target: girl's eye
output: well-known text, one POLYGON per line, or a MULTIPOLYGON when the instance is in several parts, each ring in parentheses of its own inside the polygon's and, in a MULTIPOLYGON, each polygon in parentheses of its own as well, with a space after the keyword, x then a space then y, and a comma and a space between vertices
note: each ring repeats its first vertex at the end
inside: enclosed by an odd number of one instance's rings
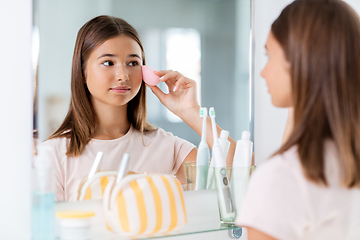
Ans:
POLYGON ((136 66, 140 64, 136 61, 133 61, 128 64, 131 66, 136 66))
POLYGON ((104 62, 103 61, 103 65, 108 66, 112 66, 115 64, 111 61, 109 60, 104 62))

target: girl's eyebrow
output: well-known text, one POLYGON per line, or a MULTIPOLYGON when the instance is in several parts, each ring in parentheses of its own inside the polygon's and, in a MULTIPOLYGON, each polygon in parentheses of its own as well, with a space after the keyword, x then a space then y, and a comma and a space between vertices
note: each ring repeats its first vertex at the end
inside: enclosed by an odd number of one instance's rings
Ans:
POLYGON ((115 57, 115 55, 113 54, 104 54, 102 55, 97 59, 99 59, 105 57, 115 57))
MULTIPOLYGON (((102 54, 98 59, 105 57, 116 57, 116 55, 112 54, 102 54)), ((136 57, 140 59, 141 61, 141 57, 139 55, 135 54, 131 54, 127 56, 132 57, 136 57)))
POLYGON ((139 55, 135 54, 130 54, 129 57, 136 57, 140 59, 141 61, 141 57, 139 55))

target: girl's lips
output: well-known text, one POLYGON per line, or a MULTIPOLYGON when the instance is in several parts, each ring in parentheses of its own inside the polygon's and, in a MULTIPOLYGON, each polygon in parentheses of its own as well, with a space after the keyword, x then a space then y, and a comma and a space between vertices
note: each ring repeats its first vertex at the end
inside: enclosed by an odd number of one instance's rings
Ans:
POLYGON ((116 87, 109 89, 112 91, 116 93, 125 93, 129 91, 130 89, 129 87, 121 86, 120 87, 116 87))

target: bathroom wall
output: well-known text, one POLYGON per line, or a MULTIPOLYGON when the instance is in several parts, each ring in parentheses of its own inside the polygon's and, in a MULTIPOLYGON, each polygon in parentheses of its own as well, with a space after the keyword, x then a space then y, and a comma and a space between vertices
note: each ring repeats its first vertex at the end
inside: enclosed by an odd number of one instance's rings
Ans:
POLYGON ((0 27, 1 31, 0 46, 0 51, 1 55, 0 62, 0 104, 1 114, 0 120, 1 132, 0 149, 1 153, 0 160, 1 165, 0 170, 0 184, 1 188, 0 199, 0 239, 14 240, 12 239, 30 240, 30 171, 32 151, 32 97, 33 81, 31 77, 31 48, 32 10, 32 0, 18 0, 16 1, 0 1, 0 27))
POLYGON ((255 117, 254 115, 255 123, 254 129, 255 135, 255 140, 254 144, 255 150, 255 158, 256 164, 260 164, 275 152, 280 146, 283 132, 287 116, 287 110, 274 107, 271 102, 271 99, 264 79, 260 75, 260 73, 267 61, 265 46, 266 40, 271 27, 272 22, 277 18, 283 8, 291 2, 291 0, 277 0, 273 1, 265 0, 255 0, 255 42, 256 40, 255 54, 255 117))

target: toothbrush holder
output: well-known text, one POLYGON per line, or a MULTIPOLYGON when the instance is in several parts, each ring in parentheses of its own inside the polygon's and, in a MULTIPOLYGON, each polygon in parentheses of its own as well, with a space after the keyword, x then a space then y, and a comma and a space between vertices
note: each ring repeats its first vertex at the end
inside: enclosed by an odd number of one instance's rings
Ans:
MULTIPOLYGON (((186 182, 184 186, 184 190, 187 191, 191 191, 196 190, 196 181, 197 175, 199 172, 203 173, 208 173, 209 167, 210 166, 198 166, 196 165, 196 161, 192 161, 190 162, 185 162, 184 164, 185 176, 185 180, 186 182)), ((206 175, 206 180, 207 178, 207 174, 206 175)), ((206 184, 205 187, 204 189, 206 189, 206 184)))

